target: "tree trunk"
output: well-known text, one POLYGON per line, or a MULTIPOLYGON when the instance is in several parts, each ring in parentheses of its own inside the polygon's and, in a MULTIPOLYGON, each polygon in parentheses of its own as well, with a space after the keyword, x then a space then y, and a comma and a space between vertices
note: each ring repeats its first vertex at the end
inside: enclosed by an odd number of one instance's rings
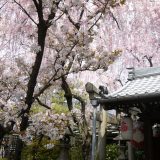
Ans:
POLYGON ((25 100, 25 104, 28 106, 26 110, 22 110, 21 114, 20 115, 22 119, 20 126, 20 130, 23 131, 28 127, 28 116, 24 115, 24 113, 29 113, 32 105, 34 101, 35 100, 33 96, 34 94, 34 90, 36 86, 37 82, 37 79, 41 65, 44 53, 45 40, 48 27, 47 29, 47 27, 44 20, 42 20, 38 25, 38 44, 41 49, 36 53, 36 57, 31 74, 30 73, 30 77, 27 88, 27 94, 25 100))
POLYGON ((83 160, 90 160, 91 156, 91 144, 90 146, 91 142, 91 137, 88 137, 85 142, 82 146, 82 156, 83 160))

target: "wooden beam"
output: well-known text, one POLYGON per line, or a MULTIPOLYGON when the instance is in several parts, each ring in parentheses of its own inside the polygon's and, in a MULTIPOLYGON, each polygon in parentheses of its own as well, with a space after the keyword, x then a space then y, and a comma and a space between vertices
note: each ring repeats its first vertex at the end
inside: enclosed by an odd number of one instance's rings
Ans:
POLYGON ((154 160, 153 155, 153 140, 152 127, 152 123, 148 116, 146 116, 144 120, 144 146, 145 156, 145 160, 154 160))

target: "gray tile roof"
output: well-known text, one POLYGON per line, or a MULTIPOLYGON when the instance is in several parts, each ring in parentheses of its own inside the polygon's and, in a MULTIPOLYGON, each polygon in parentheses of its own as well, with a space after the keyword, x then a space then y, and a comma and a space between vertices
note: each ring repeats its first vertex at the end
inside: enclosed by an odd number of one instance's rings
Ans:
POLYGON ((153 68, 148 68, 136 70, 133 69, 129 72, 128 79, 129 80, 126 84, 126 85, 121 88, 121 89, 106 96, 107 97, 103 99, 100 101, 109 102, 129 100, 133 100, 149 98, 154 97, 159 97, 160 99, 160 67, 151 67, 153 68))

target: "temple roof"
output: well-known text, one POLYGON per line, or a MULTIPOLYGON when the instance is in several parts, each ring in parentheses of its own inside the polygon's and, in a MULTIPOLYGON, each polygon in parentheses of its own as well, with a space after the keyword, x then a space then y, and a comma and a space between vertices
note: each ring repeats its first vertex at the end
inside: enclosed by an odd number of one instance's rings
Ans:
POLYGON ((116 105, 114 104, 120 105, 132 103, 142 102, 149 101, 153 101, 153 99, 159 99, 160 102, 160 67, 152 67, 150 68, 140 69, 136 70, 133 68, 130 69, 128 76, 128 82, 120 89, 108 95, 107 94, 105 98, 100 99, 100 103, 102 103, 106 104, 111 107, 112 106, 116 105))

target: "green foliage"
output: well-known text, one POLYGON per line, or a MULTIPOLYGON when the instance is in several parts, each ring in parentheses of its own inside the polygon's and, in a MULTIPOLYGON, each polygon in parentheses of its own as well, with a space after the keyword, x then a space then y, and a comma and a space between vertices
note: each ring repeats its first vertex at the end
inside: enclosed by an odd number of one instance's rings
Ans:
POLYGON ((119 153, 118 145, 114 144, 109 144, 111 145, 107 145, 106 148, 106 160, 117 160, 119 153))
POLYGON ((73 160, 82 160, 82 151, 81 146, 76 146, 78 147, 72 147, 70 150, 70 159, 73 160))
POLYGON ((58 104, 54 104, 53 111, 54 109, 54 112, 59 114, 64 113, 68 113, 69 111, 67 107, 65 106, 60 105, 58 104))
MULTIPOLYGON (((54 141, 52 142, 48 140, 46 138, 40 143, 39 144, 38 140, 34 141, 29 145, 24 146, 22 153, 22 159, 25 160, 57 160, 58 156, 59 158, 60 150, 60 145, 59 141, 54 141), (51 143, 53 144, 55 145, 52 149, 48 149, 44 146, 47 144, 51 143)), ((76 146, 72 146, 70 149, 69 153, 70 157, 70 160, 82 160, 82 151, 80 143, 78 146, 76 143, 76 146)), ((1 160, 6 160, 4 159, 0 159, 1 160)))
MULTIPOLYGON (((53 97, 52 98, 52 110, 54 110, 54 112, 59 114, 64 113, 69 113, 69 111, 66 101, 64 94, 64 92, 62 91, 58 91, 60 92, 55 93, 53 97)), ((80 109, 80 102, 78 101, 74 101, 74 107, 80 109)), ((72 93, 76 94, 75 90, 74 92, 74 87, 72 84, 71 87, 72 93)), ((85 95, 85 98, 84 99, 84 94, 83 96, 81 96, 84 100, 86 97, 85 95)))
POLYGON ((64 96, 64 92, 62 91, 58 91, 60 92, 55 93, 53 97, 52 98, 52 110, 54 110, 54 112, 59 114, 64 113, 68 113, 69 111, 67 105, 65 101, 66 100, 64 96))
POLYGON ((126 0, 120 0, 120 2, 122 5, 125 4, 126 0))
POLYGON ((34 104, 31 109, 30 114, 37 114, 37 113, 45 111, 46 109, 38 104, 34 104))
POLYGON ((65 98, 64 91, 63 90, 59 90, 61 91, 57 91, 56 94, 55 92, 52 98, 52 103, 62 105, 66 105, 66 103, 64 103, 66 99, 65 98))
POLYGON ((144 151, 142 150, 139 150, 135 151, 135 159, 138 160, 143 160, 144 158, 144 151))
POLYGON ((34 160, 32 159, 37 160, 56 160, 58 157, 60 153, 59 141, 58 143, 58 141, 52 142, 46 139, 45 139, 40 143, 37 141, 32 141, 34 142, 29 145, 27 145, 23 148, 22 155, 22 159, 25 160, 34 160), (48 144, 54 144, 54 147, 50 149, 47 149, 46 146, 48 144))
POLYGON ((124 5, 126 1, 127 0, 112 0, 110 1, 109 2, 111 7, 114 8, 119 6, 120 5, 124 5))

